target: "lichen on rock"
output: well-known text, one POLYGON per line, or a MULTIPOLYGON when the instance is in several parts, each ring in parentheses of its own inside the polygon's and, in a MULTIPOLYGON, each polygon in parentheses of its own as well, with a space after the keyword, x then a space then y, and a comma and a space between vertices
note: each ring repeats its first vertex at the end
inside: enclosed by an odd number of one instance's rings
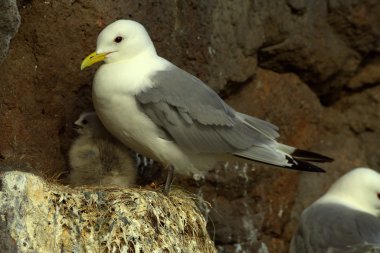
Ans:
POLYGON ((17 4, 17 0, 2 0, 0 3, 0 63, 2 62, 8 52, 10 40, 11 40, 17 31, 19 27, 21 18, 18 11, 17 4))
POLYGON ((179 190, 173 190, 169 198, 155 191, 140 188, 90 187, 72 188, 48 182, 32 174, 14 171, 1 174, 0 209, 0 247, 3 252, 126 252, 142 252, 216 252, 214 244, 207 233, 205 220, 197 208, 191 196, 179 190))

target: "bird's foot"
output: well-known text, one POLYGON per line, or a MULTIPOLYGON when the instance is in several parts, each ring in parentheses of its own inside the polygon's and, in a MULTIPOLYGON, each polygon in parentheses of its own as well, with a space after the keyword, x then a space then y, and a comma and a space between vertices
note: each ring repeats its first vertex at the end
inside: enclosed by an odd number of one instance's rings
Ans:
POLYGON ((164 189, 163 191, 164 195, 168 196, 170 191, 171 185, 173 181, 174 177, 173 178, 174 169, 171 165, 170 167, 169 165, 168 172, 165 184, 164 189))

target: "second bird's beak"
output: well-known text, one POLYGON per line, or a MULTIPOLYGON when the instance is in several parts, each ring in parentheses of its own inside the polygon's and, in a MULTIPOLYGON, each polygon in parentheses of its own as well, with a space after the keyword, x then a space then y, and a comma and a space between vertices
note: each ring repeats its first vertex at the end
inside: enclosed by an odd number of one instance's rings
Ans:
POLYGON ((81 64, 81 70, 94 64, 98 62, 103 61, 106 57, 107 53, 102 53, 98 54, 95 52, 93 52, 84 59, 81 64))

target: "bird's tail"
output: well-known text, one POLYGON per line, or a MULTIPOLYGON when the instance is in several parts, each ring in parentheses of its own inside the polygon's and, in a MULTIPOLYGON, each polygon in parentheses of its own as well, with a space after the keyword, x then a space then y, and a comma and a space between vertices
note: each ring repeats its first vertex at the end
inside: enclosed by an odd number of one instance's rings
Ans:
POLYGON ((284 144, 278 143, 277 148, 282 151, 290 155, 295 159, 304 161, 322 163, 327 162, 331 162, 334 160, 331 158, 314 152, 298 149, 284 144))
POLYGON ((333 159, 320 154, 308 151, 297 149, 293 147, 278 143, 277 144, 276 148, 262 147, 253 147, 249 149, 235 153, 234 155, 245 160, 250 160, 273 165, 285 168, 303 171, 316 172, 326 172, 323 169, 308 162, 319 162, 317 163, 332 162, 333 159))

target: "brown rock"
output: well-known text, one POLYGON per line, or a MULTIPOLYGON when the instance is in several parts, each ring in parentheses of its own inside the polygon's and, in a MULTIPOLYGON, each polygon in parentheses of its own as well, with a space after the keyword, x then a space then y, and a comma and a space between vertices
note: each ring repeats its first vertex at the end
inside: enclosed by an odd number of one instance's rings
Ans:
POLYGON ((368 86, 372 86, 380 83, 380 58, 375 58, 367 63, 366 65, 361 68, 357 74, 350 79, 348 84, 347 87, 352 90, 354 90, 362 88, 367 88, 368 86))

